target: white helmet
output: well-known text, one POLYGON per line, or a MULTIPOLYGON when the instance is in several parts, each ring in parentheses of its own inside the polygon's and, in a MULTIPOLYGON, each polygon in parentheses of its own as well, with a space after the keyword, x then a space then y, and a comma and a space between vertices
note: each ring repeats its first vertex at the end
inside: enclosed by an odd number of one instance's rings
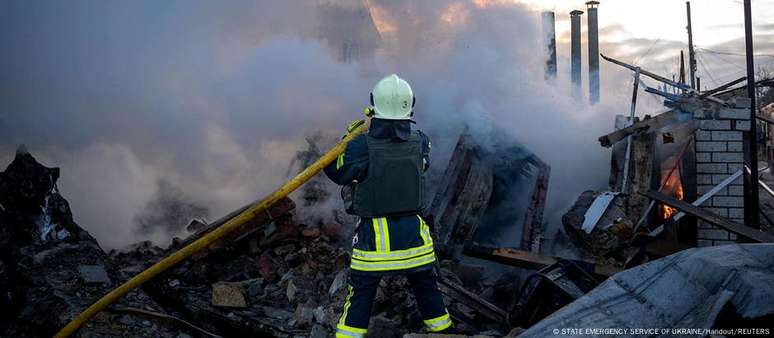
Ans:
POLYGON ((375 86, 371 93, 371 103, 373 107, 375 118, 391 120, 410 120, 415 100, 412 89, 408 82, 403 79, 399 78, 395 73, 380 80, 375 86))

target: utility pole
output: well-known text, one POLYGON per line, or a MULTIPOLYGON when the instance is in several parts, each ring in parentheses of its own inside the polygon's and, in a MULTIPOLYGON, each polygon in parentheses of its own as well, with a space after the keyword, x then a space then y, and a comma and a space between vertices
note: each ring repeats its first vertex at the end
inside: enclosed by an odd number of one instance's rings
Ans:
POLYGON ((684 84, 685 84, 686 80, 684 54, 683 50, 680 51, 679 72, 679 83, 684 84))
POLYGON ((689 48, 689 67, 691 84, 691 88, 696 89, 695 75, 696 67, 696 62, 693 41, 692 31, 691 14, 690 1, 686 1, 687 17, 688 46, 689 48))
POLYGON ((747 74, 747 90, 750 101, 750 115, 751 127, 748 134, 749 164, 750 172, 745 197, 745 223, 750 226, 759 227, 759 204, 757 142, 757 110, 754 65, 754 55, 751 12, 751 0, 744 0, 745 35, 747 74))

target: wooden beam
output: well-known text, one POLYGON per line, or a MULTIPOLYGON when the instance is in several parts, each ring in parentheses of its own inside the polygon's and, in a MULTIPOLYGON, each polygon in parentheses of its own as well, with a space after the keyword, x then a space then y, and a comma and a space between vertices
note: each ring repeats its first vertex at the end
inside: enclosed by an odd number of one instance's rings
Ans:
POLYGON ((508 316, 507 312, 493 304, 492 304, 473 293, 465 289, 447 278, 443 277, 438 280, 439 289, 446 295, 460 302, 473 309, 477 312, 493 321, 500 323, 506 323, 508 316))
MULTIPOLYGON (((643 69, 639 69, 639 72, 643 75, 647 76, 658 81, 668 84, 675 87, 687 90, 691 92, 697 92, 697 91, 684 84, 673 81, 664 77, 648 71, 643 69)), ((607 61, 618 65, 624 67, 633 71, 637 71, 637 67, 604 55, 600 54, 603 59, 607 61)))
POLYGON ((716 88, 707 91, 701 92, 703 93, 699 96, 702 98, 707 97, 714 94, 725 90, 726 89, 730 88, 730 87, 746 80, 746 77, 742 77, 740 78, 735 80, 727 83, 716 88))
POLYGON ((601 136, 598 140, 603 147, 610 147, 614 144, 630 135, 635 133, 650 132, 654 131, 672 123, 676 122, 680 114, 677 110, 670 110, 653 117, 644 119, 634 123, 626 128, 620 129, 606 135, 601 136))
MULTIPOLYGON (((243 239, 243 235, 263 228, 268 224, 280 217, 287 214, 295 208, 295 203, 289 198, 286 197, 281 199, 260 214, 256 214, 254 218, 230 234, 208 245, 207 249, 202 250, 191 257, 195 260, 199 260, 205 257, 224 246, 230 245, 239 240, 243 239)), ((224 223, 232 218, 234 213, 231 213, 209 224, 204 228, 191 235, 179 243, 172 246, 172 249, 183 247, 217 228, 224 223)), ((243 211, 241 207, 236 213, 243 211)))
POLYGON ((709 211, 655 191, 649 191, 641 194, 677 209, 680 211, 693 216, 729 231, 754 241, 763 243, 774 242, 774 235, 769 234, 758 230, 751 227, 733 222, 709 211))
POLYGON ((774 124, 774 120, 771 119, 767 117, 760 115, 756 115, 756 117, 757 119, 767 123, 770 124, 774 124))
MULTIPOLYGON (((539 270, 545 267, 556 263, 558 258, 521 250, 510 248, 487 248, 475 246, 466 246, 464 252, 465 254, 470 256, 493 261, 503 264, 512 266, 539 270)), ((587 262, 595 265, 594 273, 601 276, 610 276, 622 270, 622 268, 610 265, 604 265, 591 262, 587 262)))

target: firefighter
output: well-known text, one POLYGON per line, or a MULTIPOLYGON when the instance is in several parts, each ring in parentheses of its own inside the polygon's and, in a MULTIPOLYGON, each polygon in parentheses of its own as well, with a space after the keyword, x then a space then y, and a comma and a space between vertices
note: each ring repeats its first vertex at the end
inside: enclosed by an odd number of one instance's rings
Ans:
MULTIPOLYGON (((393 74, 380 80, 371 91, 371 106, 366 109, 366 115, 372 117, 368 132, 353 139, 335 162, 325 168, 326 175, 334 182, 343 186, 342 195, 348 212, 360 217, 352 239, 353 248, 347 296, 337 328, 336 337, 364 337, 367 332, 372 303, 382 276, 402 273, 408 278, 427 330, 431 332, 449 332, 452 323, 437 285, 434 264, 436 260, 429 228, 420 215, 425 206, 424 173, 428 168, 431 143, 428 137, 420 131, 411 128, 415 98, 409 83, 393 74)), ((352 123, 347 129, 349 133, 365 121, 361 120, 352 123)))

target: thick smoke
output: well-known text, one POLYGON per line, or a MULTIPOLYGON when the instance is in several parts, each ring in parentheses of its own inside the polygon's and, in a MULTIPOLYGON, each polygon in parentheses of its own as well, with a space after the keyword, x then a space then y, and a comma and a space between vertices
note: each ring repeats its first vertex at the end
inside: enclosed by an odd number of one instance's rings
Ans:
POLYGON ((179 233, 182 225, 187 225, 193 219, 202 220, 206 221, 209 217, 209 210, 204 206, 198 204, 172 183, 165 179, 160 179, 157 183, 156 191, 141 213, 135 216, 135 221, 139 227, 140 236, 149 236, 153 237, 158 236, 168 237, 173 236, 179 233))
POLYGON ((273 190, 286 179, 287 169, 299 150, 308 148, 304 138, 319 130, 338 135, 350 120, 358 119, 374 82, 393 71, 410 80, 417 95, 416 124, 433 138, 433 174, 441 173, 464 123, 479 135, 487 135, 494 126, 507 131, 552 166, 547 219, 555 227, 559 217, 583 189, 605 187, 609 155, 595 140, 612 128, 613 115, 627 110, 629 92, 607 84, 627 83, 618 72, 614 80, 602 71, 603 102, 592 108, 570 98, 569 87, 561 76, 553 86, 543 81, 544 52, 540 37, 539 13, 503 1, 407 1, 369 0, 370 12, 376 23, 378 48, 371 48, 373 36, 359 34, 354 42, 360 49, 348 60, 340 44, 350 38, 347 30, 327 29, 349 13, 359 13, 360 2, 275 1, 243 2, 175 1, 105 2, 79 1, 35 3, 24 1, 6 2, 0 12, 0 70, 0 157, 5 165, 17 143, 24 143, 48 165, 62 167, 61 192, 72 204, 76 220, 110 249, 142 239, 164 240, 143 230, 153 217, 161 182, 173 182, 174 196, 184 196, 184 204, 207 210, 214 219, 273 190))

